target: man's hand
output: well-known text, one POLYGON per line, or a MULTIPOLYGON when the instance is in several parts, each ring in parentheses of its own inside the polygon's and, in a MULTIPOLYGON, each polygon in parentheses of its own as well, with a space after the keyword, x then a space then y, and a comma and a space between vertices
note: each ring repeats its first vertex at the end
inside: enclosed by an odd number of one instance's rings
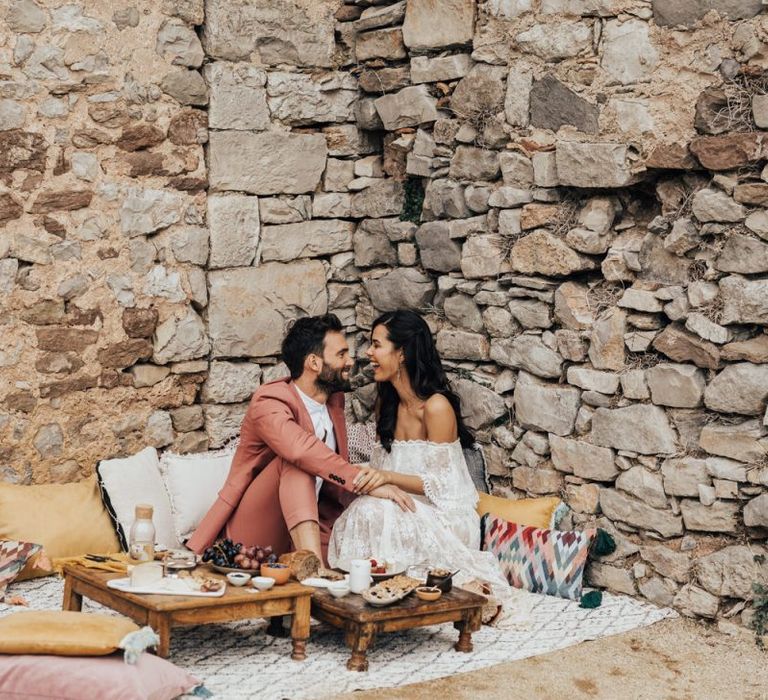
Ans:
POLYGON ((399 505, 403 511, 416 511, 415 503, 411 495, 396 486, 389 484, 385 484, 374 489, 367 494, 379 498, 390 499, 399 505))
POLYGON ((362 467, 353 482, 354 487, 353 492, 359 494, 369 494, 375 489, 388 484, 388 475, 386 471, 367 467, 362 467))

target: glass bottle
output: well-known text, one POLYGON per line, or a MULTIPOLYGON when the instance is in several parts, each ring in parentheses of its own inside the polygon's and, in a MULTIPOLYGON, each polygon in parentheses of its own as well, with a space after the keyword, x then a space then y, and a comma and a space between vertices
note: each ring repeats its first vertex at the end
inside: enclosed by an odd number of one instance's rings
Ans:
POLYGON ((139 504, 135 506, 135 518, 130 530, 129 539, 129 555, 132 560, 140 562, 154 560, 155 527, 152 520, 153 512, 153 506, 146 504, 139 504))

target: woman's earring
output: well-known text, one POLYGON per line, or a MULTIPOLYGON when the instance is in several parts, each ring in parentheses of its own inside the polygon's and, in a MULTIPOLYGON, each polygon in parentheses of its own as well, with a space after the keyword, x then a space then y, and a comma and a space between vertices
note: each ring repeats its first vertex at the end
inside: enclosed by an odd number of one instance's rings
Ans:
POLYGON ((400 364, 398 365, 397 376, 397 380, 400 381, 401 379, 402 364, 400 364))

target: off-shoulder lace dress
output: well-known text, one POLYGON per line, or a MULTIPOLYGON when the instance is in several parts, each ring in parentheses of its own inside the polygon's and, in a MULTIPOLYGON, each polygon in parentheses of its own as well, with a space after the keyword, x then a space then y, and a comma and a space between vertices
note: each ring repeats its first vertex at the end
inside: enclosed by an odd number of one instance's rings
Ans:
POLYGON ((491 585, 493 595, 505 609, 504 619, 517 623, 524 622, 531 603, 531 594, 509 586, 494 555, 480 550, 480 520, 475 510, 478 497, 468 472, 459 440, 452 443, 437 443, 425 441, 394 441, 389 454, 380 444, 376 445, 371 456, 371 467, 419 477, 423 480, 425 496, 414 496, 416 512, 404 511, 393 501, 367 496, 356 498, 335 522, 328 548, 329 565, 348 569, 350 559, 380 557, 415 566, 461 570, 453 580, 457 586, 476 578, 491 585))

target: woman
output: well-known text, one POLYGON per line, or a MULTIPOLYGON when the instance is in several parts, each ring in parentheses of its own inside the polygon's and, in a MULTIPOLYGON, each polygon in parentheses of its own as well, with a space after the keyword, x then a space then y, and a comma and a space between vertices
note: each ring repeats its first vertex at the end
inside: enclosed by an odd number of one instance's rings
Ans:
POLYGON ((379 442, 373 450, 370 468, 363 470, 356 480, 356 491, 365 494, 383 485, 396 492, 405 492, 405 499, 386 500, 363 495, 352 502, 335 523, 329 545, 328 554, 330 565, 346 567, 351 559, 375 556, 414 565, 461 570, 454 580, 459 586, 475 579, 491 585, 493 594, 507 609, 514 596, 513 608, 517 619, 524 619, 528 595, 509 586, 494 555, 480 550, 480 521, 475 510, 477 495, 467 469, 461 448, 473 445, 473 437, 462 421, 459 399, 450 389, 428 326, 421 316, 409 309, 385 313, 374 322, 368 355, 378 389, 376 411, 379 442))

